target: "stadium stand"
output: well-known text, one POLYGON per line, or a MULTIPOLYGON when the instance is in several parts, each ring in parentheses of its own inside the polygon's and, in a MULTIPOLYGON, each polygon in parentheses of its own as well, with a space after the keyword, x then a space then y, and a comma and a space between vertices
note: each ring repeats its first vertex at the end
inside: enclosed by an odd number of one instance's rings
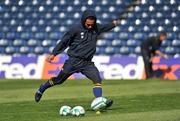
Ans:
MULTIPOLYGON (((89 9, 94 9, 98 17, 98 22, 105 23, 117 18, 118 13, 122 11, 130 2, 130 0, 42 0, 0 0, 0 55, 11 55, 16 56, 25 54, 30 56, 35 55, 39 55, 50 52, 56 43, 56 42, 60 40, 65 31, 66 31, 73 25, 79 23, 82 11, 89 9)), ((123 55, 136 56, 140 54, 140 50, 139 45, 146 37, 150 36, 155 35, 160 31, 165 30, 168 34, 168 40, 163 43, 162 50, 167 53, 175 57, 180 57, 180 0, 141 0, 141 4, 135 7, 134 11, 131 13, 129 13, 127 18, 121 22, 121 26, 116 27, 113 31, 103 34, 99 39, 97 43, 97 55, 123 55)))

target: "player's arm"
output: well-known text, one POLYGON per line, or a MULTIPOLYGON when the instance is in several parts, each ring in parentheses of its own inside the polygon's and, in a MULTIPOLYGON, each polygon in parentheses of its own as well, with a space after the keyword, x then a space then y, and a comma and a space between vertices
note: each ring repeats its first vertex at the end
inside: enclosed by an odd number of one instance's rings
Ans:
POLYGON ((100 24, 98 25, 100 33, 105 32, 107 32, 111 30, 115 27, 115 24, 112 22, 107 24, 101 25, 100 24))
POLYGON ((68 47, 73 35, 71 31, 69 31, 65 33, 61 40, 55 47, 52 52, 53 55, 55 56, 61 53, 62 52, 68 47))
POLYGON ((157 50, 156 49, 155 54, 159 55, 159 56, 164 58, 167 59, 168 59, 168 55, 163 53, 159 50, 157 50))
POLYGON ((107 32, 111 30, 115 27, 119 25, 120 25, 120 20, 113 20, 112 22, 107 24, 101 25, 99 23, 98 27, 99 26, 100 33, 105 32, 107 32))
POLYGON ((116 26, 120 25, 122 20, 126 18, 128 15, 128 13, 133 11, 135 6, 138 6, 140 4, 140 0, 133 0, 126 8, 125 10, 120 13, 119 13, 118 17, 119 15, 118 19, 112 21, 112 23, 106 24, 101 26, 100 28, 100 32, 105 32, 109 31, 115 27, 116 26))
POLYGON ((55 57, 57 55, 64 51, 69 45, 74 35, 73 33, 75 33, 73 31, 69 31, 67 32, 66 32, 64 36, 62 38, 60 42, 56 45, 51 54, 47 56, 46 60, 47 62, 51 62, 55 57))
POLYGON ((103 32, 107 32, 111 30, 115 27, 120 25, 121 24, 121 20, 124 20, 122 19, 116 19, 118 20, 113 20, 113 21, 107 24, 102 25, 98 24, 101 34, 103 32))

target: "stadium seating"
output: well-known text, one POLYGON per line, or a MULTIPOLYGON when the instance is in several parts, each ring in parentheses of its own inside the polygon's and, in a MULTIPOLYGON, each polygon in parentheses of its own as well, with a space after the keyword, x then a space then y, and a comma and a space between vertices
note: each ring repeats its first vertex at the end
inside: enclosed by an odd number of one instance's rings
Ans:
MULTIPOLYGON (((122 12, 126 6, 130 3, 131 0, 42 0, 44 1, 36 0, 0 0, 0 55, 12 55, 16 56, 25 54, 30 56, 46 54, 44 53, 49 53, 55 45, 60 40, 63 35, 71 26, 79 23, 82 12, 87 9, 94 9, 96 12, 98 18, 98 22, 102 23, 106 23, 118 18, 118 13, 122 12)), ((148 36, 157 35, 159 31, 165 31, 168 33, 168 37, 167 41, 163 42, 162 46, 162 50, 167 53, 175 57, 179 57, 180 53, 180 8, 180 0, 141 0, 140 6, 136 6, 133 12, 128 14, 127 18, 121 22, 121 26, 116 27, 115 29, 100 36, 99 40, 97 43, 97 55, 124 55, 135 56, 140 55, 140 43, 145 40, 148 36)))

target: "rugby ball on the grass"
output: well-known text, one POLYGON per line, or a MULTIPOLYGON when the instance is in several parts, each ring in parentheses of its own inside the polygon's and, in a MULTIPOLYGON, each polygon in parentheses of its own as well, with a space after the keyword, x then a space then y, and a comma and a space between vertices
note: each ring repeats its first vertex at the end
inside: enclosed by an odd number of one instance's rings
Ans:
POLYGON ((105 108, 106 106, 107 99, 104 97, 97 97, 99 98, 95 98, 92 102, 91 105, 91 109, 96 110, 101 110, 105 108))
POLYGON ((71 115, 76 116, 84 116, 85 114, 85 109, 81 106, 75 106, 71 111, 71 115))
POLYGON ((71 111, 71 107, 66 105, 65 105, 61 107, 59 111, 59 113, 61 116, 65 116, 70 115, 71 111))

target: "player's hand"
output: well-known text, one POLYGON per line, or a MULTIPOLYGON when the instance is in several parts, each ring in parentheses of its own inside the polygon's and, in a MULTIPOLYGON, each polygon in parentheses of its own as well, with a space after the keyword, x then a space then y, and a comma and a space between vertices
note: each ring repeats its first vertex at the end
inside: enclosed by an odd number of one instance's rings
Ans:
POLYGON ((113 20, 113 24, 116 26, 117 26, 121 24, 121 21, 119 20, 113 20))
POLYGON ((165 54, 162 56, 166 59, 168 59, 170 57, 166 54, 165 54))
POLYGON ((48 55, 46 59, 46 61, 50 63, 54 60, 55 56, 53 55, 48 55))

